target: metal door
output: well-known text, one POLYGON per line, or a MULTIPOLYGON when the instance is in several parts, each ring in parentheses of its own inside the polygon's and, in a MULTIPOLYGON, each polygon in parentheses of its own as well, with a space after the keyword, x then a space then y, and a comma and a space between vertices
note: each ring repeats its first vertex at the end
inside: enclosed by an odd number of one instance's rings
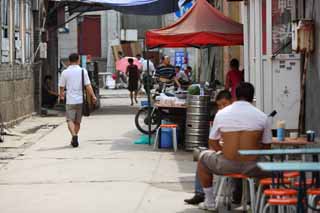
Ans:
POLYGON ((101 57, 101 20, 100 15, 89 15, 81 17, 83 18, 79 20, 78 30, 78 52, 82 55, 90 55, 97 58, 101 57))

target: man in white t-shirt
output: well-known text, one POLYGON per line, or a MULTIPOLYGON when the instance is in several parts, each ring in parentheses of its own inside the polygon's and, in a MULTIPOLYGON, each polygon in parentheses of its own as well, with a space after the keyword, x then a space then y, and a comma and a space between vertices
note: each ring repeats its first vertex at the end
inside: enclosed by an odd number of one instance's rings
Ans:
POLYGON ((136 56, 137 60, 140 62, 141 66, 145 60, 144 59, 141 55, 142 54, 137 54, 136 56))
POLYGON ((74 53, 69 56, 69 65, 67 69, 63 71, 61 76, 60 83, 60 100, 64 100, 64 92, 66 88, 66 117, 68 125, 69 130, 72 136, 72 140, 71 144, 74 148, 79 146, 78 138, 78 134, 80 129, 80 125, 82 117, 83 92, 83 86, 91 97, 94 104, 96 103, 97 99, 93 91, 89 77, 86 69, 82 69, 79 65, 80 63, 80 59, 79 54, 74 53))
POLYGON ((253 177, 265 177, 271 174, 264 172, 258 168, 256 164, 258 160, 257 156, 242 156, 237 152, 240 150, 264 149, 269 148, 272 141, 272 136, 270 124, 267 115, 252 105, 254 94, 254 87, 249 83, 240 83, 236 90, 237 101, 231 105, 219 111, 215 117, 209 138, 209 146, 213 151, 206 151, 201 154, 198 166, 198 175, 205 194, 205 201, 199 204, 200 209, 212 210, 216 210, 215 198, 213 193, 213 189, 212 185, 213 181, 213 174, 220 175, 239 173, 253 177))
POLYGON ((147 60, 143 60, 142 65, 143 69, 141 70, 143 70, 143 74, 147 74, 148 70, 148 62, 149 64, 149 75, 152 76, 153 76, 153 75, 155 71, 156 70, 153 62, 154 58, 153 56, 150 56, 149 61, 147 60))

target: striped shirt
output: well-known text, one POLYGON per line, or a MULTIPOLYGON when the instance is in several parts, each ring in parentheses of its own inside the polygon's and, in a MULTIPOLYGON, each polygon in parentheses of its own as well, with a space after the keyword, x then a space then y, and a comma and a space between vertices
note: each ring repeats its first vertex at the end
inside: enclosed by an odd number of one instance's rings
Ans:
POLYGON ((167 66, 162 64, 158 67, 157 68, 155 74, 156 77, 160 77, 168 79, 172 79, 176 74, 175 72, 175 68, 171 65, 169 65, 167 66))

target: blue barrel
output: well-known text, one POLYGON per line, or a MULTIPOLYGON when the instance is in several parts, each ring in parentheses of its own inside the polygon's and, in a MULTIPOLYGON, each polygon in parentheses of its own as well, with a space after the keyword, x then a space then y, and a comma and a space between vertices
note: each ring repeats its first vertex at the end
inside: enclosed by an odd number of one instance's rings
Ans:
POLYGON ((172 136, 173 132, 171 128, 161 128, 161 138, 160 147, 163 148, 173 148, 173 143, 172 136))
MULTIPOLYGON (((173 133, 173 129, 169 128, 161 128, 161 135, 160 148, 166 148, 168 149, 173 148, 173 142, 172 138, 173 133)), ((176 130, 177 143, 179 138, 180 133, 180 129, 178 127, 176 130)))

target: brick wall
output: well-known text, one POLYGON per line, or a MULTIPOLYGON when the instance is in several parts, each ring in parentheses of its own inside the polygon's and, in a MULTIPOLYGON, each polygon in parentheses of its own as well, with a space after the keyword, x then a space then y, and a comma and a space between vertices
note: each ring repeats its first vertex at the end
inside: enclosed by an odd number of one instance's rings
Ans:
POLYGON ((34 110, 34 89, 33 74, 30 66, 14 65, 5 65, 1 64, 0 67, 0 112, 5 122, 12 122, 31 114, 34 110))

